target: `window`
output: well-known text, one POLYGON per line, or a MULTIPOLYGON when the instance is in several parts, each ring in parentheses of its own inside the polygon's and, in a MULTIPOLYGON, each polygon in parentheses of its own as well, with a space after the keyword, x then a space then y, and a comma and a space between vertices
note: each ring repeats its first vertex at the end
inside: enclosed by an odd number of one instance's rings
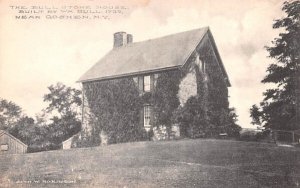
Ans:
POLYGON ((197 52, 195 59, 195 64, 201 69, 202 68, 201 65, 201 60, 199 55, 197 52))
POLYGON ((3 146, 2 144, 0 150, 3 151, 8 151, 8 145, 7 144, 3 144, 3 146))
POLYGON ((150 75, 146 76, 144 76, 144 90, 145 92, 150 91, 150 75))
POLYGON ((203 73, 205 73, 205 62, 204 61, 200 61, 202 62, 202 67, 201 68, 203 73))
POLYGON ((146 105, 145 107, 144 105, 144 126, 147 131, 148 128, 149 130, 151 126, 150 123, 151 111, 151 107, 150 105, 146 105))

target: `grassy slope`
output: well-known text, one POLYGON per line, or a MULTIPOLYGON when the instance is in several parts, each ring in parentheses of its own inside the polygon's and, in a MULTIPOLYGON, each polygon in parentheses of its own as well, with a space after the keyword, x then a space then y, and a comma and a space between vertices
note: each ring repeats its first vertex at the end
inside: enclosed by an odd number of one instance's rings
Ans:
POLYGON ((300 180, 300 153, 299 149, 293 148, 280 148, 270 144, 243 142, 220 140, 179 140, 181 141, 159 142, 147 142, 120 144, 101 147, 55 151, 20 155, 0 155, 0 185, 5 185, 13 187, 19 186, 42 187, 56 187, 60 186, 69 187, 229 187, 296 187, 300 180), (29 183, 23 182, 16 184, 21 180, 37 180, 41 181, 37 183, 29 183), (63 180, 76 181, 76 183, 70 183, 58 184, 58 180, 63 180), (42 180, 56 181, 55 183, 47 182, 42 182, 42 180))

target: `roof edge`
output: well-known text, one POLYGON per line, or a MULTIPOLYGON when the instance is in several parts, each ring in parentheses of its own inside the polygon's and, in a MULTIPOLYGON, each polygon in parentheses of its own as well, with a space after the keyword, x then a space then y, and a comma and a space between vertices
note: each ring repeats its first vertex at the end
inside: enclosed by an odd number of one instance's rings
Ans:
POLYGON ((166 71, 176 69, 180 69, 182 65, 177 65, 179 66, 166 67, 162 68, 154 69, 143 71, 134 72, 125 74, 116 75, 112 76, 108 76, 99 78, 84 80, 79 80, 75 82, 77 83, 85 83, 89 82, 98 81, 114 79, 126 77, 131 76, 136 76, 138 75, 152 73, 166 71))
POLYGON ((67 141, 68 141, 76 136, 80 135, 80 134, 82 130, 79 131, 79 132, 73 135, 67 139, 61 142, 63 143, 67 141))
MULTIPOLYGON (((209 29, 209 26, 205 26, 207 27, 202 27, 194 29, 171 34, 162 36, 156 38, 152 38, 145 40, 134 42, 128 45, 128 46, 133 45, 139 43, 150 41, 167 37, 180 34, 182 33, 189 32, 197 30, 205 30, 203 35, 195 47, 196 48, 197 46, 202 40, 205 35, 209 29)), ((112 79, 120 77, 129 76, 135 74, 136 74, 136 72, 134 73, 129 73, 117 75, 112 76, 108 76, 99 78, 86 79, 82 79, 82 78, 84 75, 79 78, 80 79, 75 82, 77 83, 81 83, 93 81, 100 80, 112 79)), ((193 52, 194 51, 191 51, 182 64, 183 65, 178 65, 173 67, 178 67, 182 68, 186 63, 193 52)), ((103 58, 109 54, 112 50, 118 50, 116 49, 110 49, 103 57, 103 58)), ((89 70, 93 68, 96 64, 95 64, 87 70, 89 70)), ((157 71, 157 69, 152 69, 148 71, 157 71)), ((165 67, 164 68, 160 68, 160 69, 164 69, 169 67, 165 67)), ((143 74, 143 71, 141 71, 140 74, 143 74)))
MULTIPOLYGON (((215 41, 211 32, 209 26, 208 27, 204 27, 202 28, 207 30, 205 31, 203 36, 202 37, 196 45, 194 49, 196 49, 199 44, 201 43, 204 38, 205 35, 208 34, 208 36, 211 40, 212 41, 212 45, 214 49, 217 60, 220 62, 220 66, 223 74, 225 75, 227 87, 231 87, 231 82, 230 84, 229 78, 223 63, 217 48, 215 41)), ((186 58, 184 62, 181 66, 182 69, 186 64, 191 56, 194 52, 196 50, 192 50, 194 51, 191 51, 189 55, 186 58)))
POLYGON ((29 147, 27 145, 17 138, 7 132, 3 130, 1 130, 0 136, 4 134, 5 134, 18 142, 24 146, 29 147))
POLYGON ((207 30, 205 31, 206 33, 209 29, 209 26, 205 26, 207 27, 202 27, 189 30, 182 31, 177 33, 173 33, 161 36, 159 36, 155 38, 151 38, 144 40, 139 41, 130 43, 129 45, 128 43, 128 46, 133 45, 138 43, 142 43, 145 42, 159 39, 172 36, 185 33, 188 32, 199 30, 207 30))
POLYGON ((208 34, 211 39, 213 48, 215 48, 215 55, 216 55, 219 62, 220 62, 220 66, 224 75, 225 75, 226 79, 227 87, 231 87, 231 85, 227 72, 225 68, 222 60, 218 50, 213 36, 209 28, 208 30, 208 34))
POLYGON ((181 66, 182 69, 187 63, 192 54, 196 51, 195 50, 197 47, 202 41, 205 35, 209 30, 209 27, 203 27, 203 29, 207 29, 206 30, 203 35, 199 41, 198 43, 197 41, 195 48, 194 46, 194 50, 189 53, 189 54, 185 59, 182 65, 181 66))

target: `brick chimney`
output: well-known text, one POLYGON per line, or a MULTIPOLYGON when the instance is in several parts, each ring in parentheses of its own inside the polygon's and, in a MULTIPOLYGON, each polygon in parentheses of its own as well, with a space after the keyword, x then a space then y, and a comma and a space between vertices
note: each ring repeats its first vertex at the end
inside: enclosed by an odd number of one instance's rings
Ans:
POLYGON ((130 34, 125 33, 127 32, 116 32, 118 33, 114 33, 114 48, 119 47, 125 46, 130 43, 132 43, 133 39, 133 36, 130 34))

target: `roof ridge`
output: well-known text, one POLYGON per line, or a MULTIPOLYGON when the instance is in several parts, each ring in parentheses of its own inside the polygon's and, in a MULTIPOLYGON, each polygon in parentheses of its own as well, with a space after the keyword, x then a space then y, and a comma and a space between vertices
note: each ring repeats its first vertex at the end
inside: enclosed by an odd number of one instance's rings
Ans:
POLYGON ((195 31, 200 30, 205 30, 203 29, 208 30, 209 28, 209 26, 205 26, 207 27, 196 28, 198 29, 187 30, 176 33, 169 34, 157 37, 156 38, 152 38, 145 40, 134 42, 131 43, 124 46, 116 47, 118 48, 114 48, 111 50, 118 49, 122 49, 122 47, 126 47, 136 44, 150 41, 157 40, 173 36, 182 34, 195 31))

